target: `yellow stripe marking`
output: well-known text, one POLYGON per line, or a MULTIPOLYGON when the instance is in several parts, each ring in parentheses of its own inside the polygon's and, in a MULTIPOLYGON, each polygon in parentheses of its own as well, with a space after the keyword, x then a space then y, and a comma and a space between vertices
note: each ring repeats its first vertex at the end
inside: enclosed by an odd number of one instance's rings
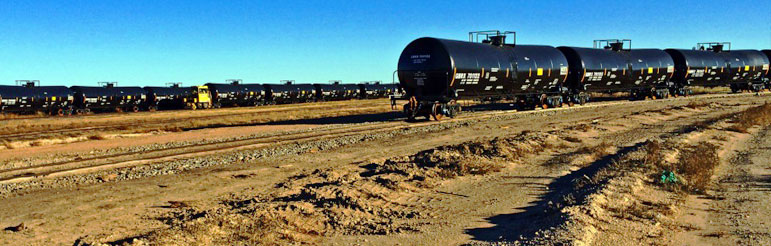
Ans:
POLYGON ((457 72, 457 68, 456 66, 453 70, 452 81, 451 79, 450 87, 452 87, 454 85, 456 72, 457 72))
POLYGON ((537 68, 537 76, 542 76, 543 74, 543 68, 537 68))

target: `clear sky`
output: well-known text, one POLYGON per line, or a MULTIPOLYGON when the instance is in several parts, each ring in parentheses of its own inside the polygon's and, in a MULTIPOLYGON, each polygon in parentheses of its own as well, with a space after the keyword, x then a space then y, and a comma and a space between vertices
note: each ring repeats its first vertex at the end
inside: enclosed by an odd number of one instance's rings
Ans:
POLYGON ((117 1, 101 0, 86 1, 2 0, 0 4, 0 84, 13 84, 16 79, 38 79, 45 85, 96 85, 96 81, 118 81, 120 85, 162 85, 166 82, 179 81, 189 85, 238 78, 250 83, 273 82, 289 79, 299 82, 325 82, 336 79, 348 83, 372 80, 390 81, 402 49, 413 39, 426 36, 466 40, 468 31, 496 29, 517 31, 519 44, 591 46, 593 38, 631 38, 636 48, 691 48, 699 41, 731 41, 734 49, 771 49, 771 0, 744 1, 679 1, 671 0, 631 1, 339 1, 250 1, 188 0, 184 1, 144 0, 117 1))

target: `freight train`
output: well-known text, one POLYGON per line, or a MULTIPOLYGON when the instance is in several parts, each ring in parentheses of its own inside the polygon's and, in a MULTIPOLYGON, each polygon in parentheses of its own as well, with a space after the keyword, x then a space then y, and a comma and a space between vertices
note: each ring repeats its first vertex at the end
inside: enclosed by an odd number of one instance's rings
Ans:
POLYGON ((469 32, 469 42, 426 37, 417 39, 408 44, 399 58, 397 72, 401 86, 406 92, 403 99, 408 101, 402 109, 411 121, 420 116, 438 120, 444 116, 454 117, 461 109, 457 100, 473 100, 492 101, 504 99, 514 100, 519 108, 560 107, 564 104, 585 104, 591 92, 629 92, 633 99, 651 99, 690 95, 692 86, 714 87, 727 85, 735 92, 747 90, 758 91, 770 88, 769 69, 771 50, 730 50, 730 43, 699 43, 695 49, 631 49, 631 40, 595 40, 593 48, 571 47, 557 47, 541 45, 516 45, 514 32, 493 31, 469 32), (513 37, 511 42, 507 42, 507 37, 513 37))
POLYGON ((379 82, 352 84, 343 84, 338 81, 331 84, 296 84, 291 81, 273 84, 246 84, 239 80, 228 80, 224 83, 207 83, 203 85, 183 87, 180 83, 171 83, 164 87, 157 86, 133 87, 117 86, 117 82, 100 82, 100 86, 41 86, 37 80, 19 80, 16 85, 0 85, 0 113, 22 113, 41 112, 57 115, 83 114, 93 112, 130 112, 175 109, 201 109, 225 107, 252 106, 309 102, 342 100, 384 98, 400 90, 398 84, 383 84, 379 82))

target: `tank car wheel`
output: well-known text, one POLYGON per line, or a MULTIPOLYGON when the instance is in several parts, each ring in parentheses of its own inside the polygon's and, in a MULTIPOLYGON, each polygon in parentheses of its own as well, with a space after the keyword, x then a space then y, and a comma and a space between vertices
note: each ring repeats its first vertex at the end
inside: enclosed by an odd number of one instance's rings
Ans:
POLYGON ((548 109, 549 108, 548 104, 544 103, 541 105, 542 109, 548 109))
POLYGON ((443 118, 443 113, 442 115, 440 104, 434 104, 432 108, 431 115, 434 119, 434 120, 439 121, 443 118))
POLYGON ((576 104, 572 101, 568 101, 567 105, 568 103, 568 107, 572 107, 576 104))
POLYGON ((654 95, 652 95, 651 98, 652 100, 656 100, 658 98, 654 95))
POLYGON ((148 111, 153 112, 157 111, 157 107, 155 106, 148 106, 148 111))
POLYGON ((63 116, 64 114, 64 110, 60 108, 55 110, 55 114, 58 116, 63 116))
POLYGON ((131 108, 132 112, 139 112, 139 107, 138 106, 134 106, 131 108))
POLYGON ((197 105, 195 104, 191 104, 190 109, 192 110, 196 110, 197 109, 197 105))

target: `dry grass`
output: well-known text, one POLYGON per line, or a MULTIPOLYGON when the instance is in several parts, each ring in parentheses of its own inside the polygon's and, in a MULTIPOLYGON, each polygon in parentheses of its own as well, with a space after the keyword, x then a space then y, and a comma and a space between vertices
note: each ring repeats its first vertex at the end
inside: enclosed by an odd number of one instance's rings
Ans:
POLYGON ((594 158, 599 158, 608 155, 612 153, 612 148, 614 147, 611 143, 605 141, 593 146, 584 146, 577 150, 577 153, 581 154, 585 154, 589 155, 594 158))
POLYGON ((709 94, 726 93, 730 93, 731 91, 729 87, 691 87, 693 94, 709 94))
POLYGON ((662 171, 669 171, 674 172, 678 179, 678 183, 674 184, 675 188, 681 189, 693 192, 703 192, 708 186, 716 168, 720 162, 720 158, 718 154, 719 146, 706 142, 702 142, 692 145, 678 146, 679 154, 677 160, 673 163, 665 162, 663 152, 664 146, 661 142, 649 141, 645 146, 645 153, 644 162, 648 167, 652 167, 656 170, 652 173, 653 179, 659 179, 662 171))
POLYGON ((685 107, 693 109, 700 108, 704 107, 709 106, 709 103, 702 101, 690 101, 685 107))
POLYGON ((676 168, 677 172, 684 177, 687 182, 687 187, 692 191, 704 191, 709 183, 711 178, 714 173, 714 169, 719 165, 720 161, 718 153, 718 146, 706 142, 702 142, 689 148, 683 149, 680 154, 676 168))
POLYGON ((760 106, 750 108, 736 116, 733 126, 728 127, 728 131, 729 130, 742 133, 747 133, 749 128, 757 125, 758 126, 765 127, 771 125, 771 103, 766 103, 760 106))

